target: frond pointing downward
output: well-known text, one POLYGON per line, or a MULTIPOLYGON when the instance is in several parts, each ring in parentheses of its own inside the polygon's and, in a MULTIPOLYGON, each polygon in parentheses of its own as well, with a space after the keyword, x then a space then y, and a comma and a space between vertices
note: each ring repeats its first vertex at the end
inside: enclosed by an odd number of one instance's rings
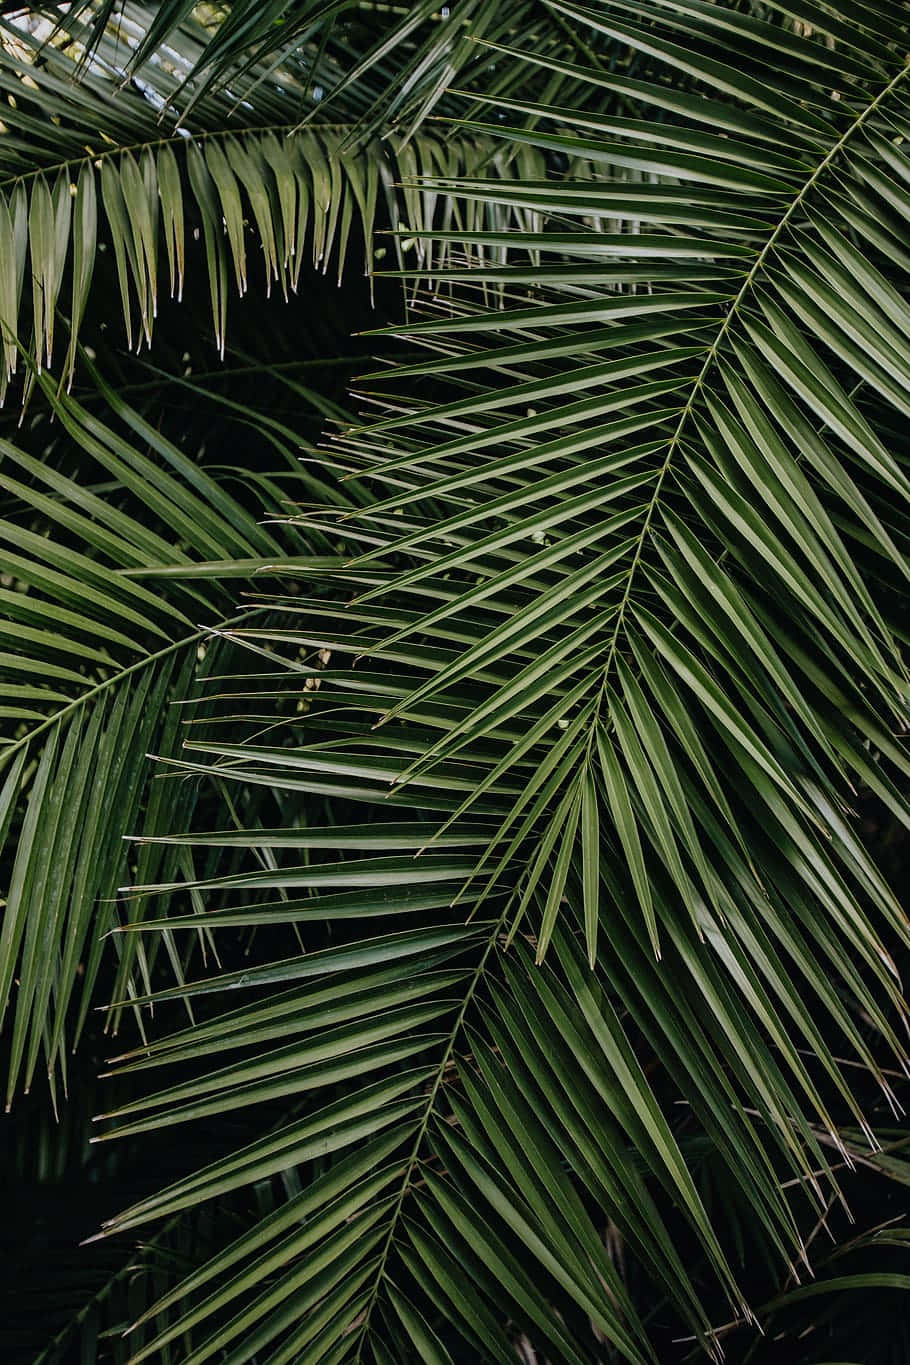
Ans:
MULTIPOLYGON (((128 345, 151 344, 159 297, 165 288, 179 298, 194 242, 200 239, 208 280, 216 342, 223 354, 230 294, 246 292, 251 276, 284 294, 297 289, 307 262, 324 271, 335 268, 340 278, 351 250, 366 275, 387 249, 403 264, 400 237, 378 248, 374 232, 399 229, 405 221, 417 234, 416 258, 430 264, 421 241, 440 211, 437 194, 399 185, 433 171, 458 176, 488 165, 507 178, 515 173, 509 149, 486 138, 448 138, 428 132, 386 138, 364 137, 358 122, 311 124, 291 99, 263 126, 245 127, 220 106, 202 106, 189 126, 159 119, 155 105, 140 94, 118 88, 104 71, 80 74, 76 60, 55 49, 39 49, 17 33, 13 47, 0 45, 0 93, 6 96, 0 142, 0 398, 21 364, 20 350, 29 350, 39 369, 52 366, 61 313, 69 324, 63 383, 72 383, 79 336, 100 251, 112 251, 128 345), (248 257, 262 251, 262 275, 253 276, 248 257)), ((522 216, 509 209, 479 210, 467 214, 466 227, 481 227, 517 221, 522 216)), ((534 150, 518 160, 531 164, 543 175, 544 155, 534 150)), ((435 263, 442 264, 450 252, 441 244, 435 263)))
MULTIPOLYGON (((395 490, 362 515, 379 545, 353 567, 379 565, 396 553, 419 556, 417 565, 367 591, 370 601, 411 594, 411 621, 393 636, 396 647, 442 620, 475 633, 468 650, 400 700, 392 717, 473 681, 475 703, 414 761, 414 776, 452 758, 476 767, 479 793, 532 759, 524 744, 503 748, 493 770, 484 754, 508 725, 546 745, 535 705, 546 694, 556 702, 547 724, 584 722, 559 761, 561 795, 595 756, 605 802, 656 948, 661 930, 651 902, 664 877, 688 906, 697 935, 710 938, 728 917, 729 868, 711 867, 704 849, 707 821, 718 821, 750 855, 736 871, 742 890, 764 902, 775 882, 751 850, 753 819, 787 862, 787 876, 817 897, 829 881, 843 907, 842 926, 889 994, 888 974, 861 910, 841 880, 846 873, 900 934, 904 918, 841 822, 831 843, 833 810, 819 808, 818 785, 869 782, 900 810, 887 764, 907 765, 890 735, 906 726, 908 686, 891 620, 904 578, 908 479, 891 424, 907 409, 905 272, 878 232, 862 241, 863 199, 902 172, 900 141, 884 133, 902 126, 906 67, 879 61, 875 85, 858 86, 856 57, 837 54, 850 83, 823 115, 782 95, 771 110, 764 86, 705 55, 698 73, 710 91, 740 98, 724 106, 724 136, 704 129, 720 117, 714 104, 635 82, 638 100, 674 110, 668 123, 526 107, 544 127, 498 129, 500 135, 642 179, 609 189, 578 179, 536 183, 432 182, 472 200, 513 203, 578 224, 574 233, 536 233, 532 242, 550 268, 539 302, 503 312, 472 312, 413 326, 409 336, 446 338, 448 374, 481 393, 410 414, 346 442, 348 458, 395 490), (586 261, 587 300, 568 303, 557 285, 572 260, 586 261), (418 513, 423 505, 445 509, 413 531, 396 536, 389 512, 418 513), (421 605, 445 576, 445 604, 428 616, 421 605), (594 214, 611 215, 621 232, 591 230, 594 214), (869 741, 888 760, 880 775, 868 757, 869 741), (499 380, 498 339, 514 365, 499 380), (508 564, 533 539, 542 543, 515 568, 508 564), (673 263, 699 258, 705 279, 673 263), (725 793, 749 791, 740 813, 725 793), (474 377, 481 366, 493 377, 485 390, 474 377), (516 421, 516 403, 535 405, 516 421), (818 881, 818 858, 832 866, 818 881)), ((671 35, 736 31, 761 64, 766 47, 783 46, 803 78, 817 81, 818 45, 774 25, 736 19, 725 7, 669 2, 654 13, 668 31, 630 27, 619 4, 603 15, 559 4, 557 10, 682 69, 699 67, 671 35)), ((554 805, 525 791, 503 828, 526 836, 554 805)), ((590 71, 592 86, 624 90, 624 81, 590 71)), ((481 238, 486 245, 530 240, 505 232, 481 238)))
MULTIPOLYGON (((242 1238, 188 1287, 192 1301, 136 1359, 221 1312, 217 1276, 230 1266, 239 1298, 228 1326, 205 1328, 192 1360, 209 1359, 229 1340, 283 1361, 446 1359, 449 1340, 506 1363, 521 1338, 554 1362, 654 1361, 682 1322, 707 1357, 718 1353, 707 1303, 720 1292, 739 1324, 772 1313, 746 1304, 732 1263, 737 1209, 770 1262, 795 1275, 839 1191, 837 1166, 895 1098, 888 1060, 905 1068, 904 1005, 893 954, 908 944, 907 918, 855 832, 855 805, 870 791, 906 823, 908 681, 902 655, 908 545, 909 197, 910 90, 907 7, 779 4, 758 17, 714 0, 607 1, 592 11, 558 0, 549 6, 581 36, 577 61, 511 52, 575 82, 571 107, 510 98, 506 121, 477 124, 472 134, 547 152, 551 175, 422 179, 420 188, 534 215, 524 226, 463 232, 468 249, 509 253, 469 269, 454 261, 456 302, 403 331, 433 356, 396 372, 385 420, 341 435, 336 455, 377 498, 333 527, 350 548, 320 597, 288 597, 281 626, 237 626, 234 643, 300 683, 300 650, 327 654, 316 705, 284 732, 199 732, 177 769, 373 806, 422 850, 358 856, 359 820, 324 863, 193 881, 190 892, 227 896, 221 924, 342 925, 331 946, 159 992, 156 1000, 263 988, 236 1008, 118 1062, 136 1072, 196 1058, 195 1075, 112 1116, 131 1133, 293 1094, 301 1117, 125 1212, 108 1230, 122 1231, 351 1147, 309 1187, 321 1220, 279 1241, 271 1221, 242 1238), (637 54, 631 75, 590 64, 589 32, 637 54), (637 1300, 605 1249, 604 1224, 615 1229, 647 1291, 637 1300), (355 1159, 365 1141, 377 1152, 375 1187, 355 1159), (675 1326, 644 1318, 637 1305, 657 1301, 675 1326), (447 400, 428 402, 417 384, 431 374, 447 400), (256 887, 313 893, 261 903, 256 887), (708 1213, 709 1176, 727 1193, 708 1213), (336 1031, 321 1010, 346 1011, 336 1031)), ((129 927, 141 936, 192 927, 188 914, 129 927)))

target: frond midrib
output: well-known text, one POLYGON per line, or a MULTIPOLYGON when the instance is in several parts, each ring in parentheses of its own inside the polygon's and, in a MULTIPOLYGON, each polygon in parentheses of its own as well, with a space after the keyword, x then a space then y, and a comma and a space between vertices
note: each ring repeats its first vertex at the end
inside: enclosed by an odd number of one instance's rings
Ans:
POLYGON ((111 146, 76 157, 68 157, 59 161, 46 163, 16 175, 0 176, 0 192, 34 180, 41 176, 53 176, 71 168, 79 168, 134 153, 166 146, 182 146, 189 143, 221 139, 254 137, 272 133, 291 134, 298 131, 354 133, 357 126, 351 122, 331 123, 313 123, 302 129, 299 118, 278 123, 203 130, 192 132, 179 132, 111 146))
POLYGON ((694 378, 675 430, 669 442, 666 456, 656 478, 654 490, 647 506, 628 570, 625 587, 620 602, 603 672, 600 697, 605 694, 633 585, 655 513, 659 505, 663 485, 694 407, 733 323, 737 320, 767 262, 797 211, 842 150, 910 71, 910 63, 904 65, 854 119, 804 181, 775 225, 723 317, 698 374, 694 378))
MULTIPOLYGON (((172 654, 208 638, 215 627, 203 626, 152 653, 147 654, 115 672, 86 690, 40 722, 25 734, 10 743, 0 754, 0 766, 4 765, 14 754, 27 747, 40 735, 58 724, 80 708, 111 688, 116 686, 132 675, 153 666, 172 654)), ((246 612, 221 624, 220 628, 226 628, 240 623, 253 613, 246 612)))
POLYGON ((469 979, 464 997, 442 1052, 425 1104, 411 1150, 407 1156, 399 1194, 391 1211, 387 1235, 383 1245, 371 1295, 363 1311, 363 1319, 354 1358, 356 1365, 362 1361, 371 1319, 385 1277, 388 1260, 408 1193, 412 1186, 414 1172, 419 1162, 421 1148, 430 1122, 435 1112, 445 1073, 450 1061, 467 1012, 487 967, 487 963, 508 918, 509 901, 491 928, 478 963, 469 979))

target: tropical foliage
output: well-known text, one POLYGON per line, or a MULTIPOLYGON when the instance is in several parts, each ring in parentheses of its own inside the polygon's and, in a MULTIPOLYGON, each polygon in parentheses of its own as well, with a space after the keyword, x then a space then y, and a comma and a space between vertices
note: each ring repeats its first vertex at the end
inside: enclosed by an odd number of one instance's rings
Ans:
POLYGON ((0 61, 0 292, 7 426, 0 443, 6 608, 0 825, 8 883, 0 939, 11 1166, 26 1187, 88 1190, 63 1255, 49 1259, 42 1309, 15 1302, 8 1349, 29 1360, 297 1362, 768 1360, 898 1362, 910 1351, 906 1004, 908 921, 898 898, 907 803, 910 336, 910 9, 902 3, 801 0, 462 0, 449 6, 339 3, 119 6, 96 0, 6 19, 0 61))

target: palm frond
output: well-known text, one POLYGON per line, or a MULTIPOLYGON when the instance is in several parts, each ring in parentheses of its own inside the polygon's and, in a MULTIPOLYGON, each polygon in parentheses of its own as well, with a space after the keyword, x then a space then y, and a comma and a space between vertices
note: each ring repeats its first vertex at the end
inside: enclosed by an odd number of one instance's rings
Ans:
MULTIPOLYGON (((344 428, 325 461, 348 472, 350 496, 265 529, 131 409, 116 410, 138 445, 41 381, 67 431, 152 518, 130 517, 58 468, 9 449, 26 513, 94 547, 80 558, 12 516, 31 599, 57 601, 110 638, 103 648, 137 675, 156 648, 197 682, 181 751, 165 737, 162 794, 205 779, 229 812, 220 831, 164 796, 112 796, 136 823, 114 937, 123 955, 111 1008, 165 1023, 109 1062, 131 1091, 107 1106, 99 1136, 139 1141, 246 1113, 249 1137, 107 1221, 104 1234, 122 1236, 285 1179, 301 1185, 137 1316, 132 1357, 277 1362, 493 1359, 668 1361, 683 1334, 704 1359, 737 1339, 753 1358, 817 1298, 904 1289, 903 1233, 862 1230, 846 1268, 819 1253, 819 1228, 841 1227, 855 1170, 899 1185, 908 1175, 887 1134, 906 1082, 905 912, 857 833, 856 808, 871 794, 907 826, 906 788, 907 400, 907 9, 789 1, 751 14, 717 0, 607 1, 595 11, 557 0, 545 7, 561 48, 496 32, 491 7, 468 6, 508 73, 506 90, 482 60, 471 67, 481 114, 460 136, 509 167, 416 163, 403 192, 435 207, 408 225, 433 251, 409 276, 424 317, 393 329, 427 357, 365 378, 365 423, 344 428), (241 619, 228 619, 219 578, 257 563, 281 569, 241 619), (176 645, 201 608, 218 641, 200 669, 176 645), (151 966, 157 944, 178 964, 166 986, 151 966), (202 927, 212 960, 185 954, 202 927)), ((68 669, 38 622, 13 652, 27 715, 1 808, 31 783, 2 962, 24 964, 12 1044, 27 1068, 57 1040, 62 924, 85 922, 70 906, 71 870, 103 846, 71 804, 116 757, 114 664, 89 655, 30 695, 33 660, 68 669), (109 709, 83 705, 102 686, 109 709)), ((244 161, 190 145, 185 166, 216 285, 242 261, 244 161)), ((197 113, 238 61, 231 13, 208 77, 200 66, 197 113)), ((145 217, 120 249, 151 299, 145 217)), ((26 214, 56 244, 59 203, 46 184, 26 214)), ((277 176, 270 211, 279 271, 291 271, 277 176)), ((135 69, 190 15, 168 4, 135 69)), ((152 671, 145 686, 157 707, 188 682, 152 671)), ((807 1347, 819 1361, 852 1339, 843 1329, 807 1347)), ((117 724, 140 723, 141 691, 128 689, 117 724)), ((258 60, 293 35, 255 28, 258 60)))
MULTIPOLYGON (((260 515, 283 511, 289 485, 260 480, 259 507, 244 505, 97 377, 108 403, 108 423, 73 397, 59 396, 48 376, 37 381, 64 434, 38 458, 20 444, 0 440, 0 482, 7 510, 1 526, 5 569, 2 673, 4 678, 2 828, 16 834, 0 939, 0 1011, 11 1015, 7 1104, 18 1086, 30 1087, 38 1062, 65 1078, 66 1049, 82 1031, 99 975, 105 931, 120 920, 111 898, 128 875, 124 836, 139 829, 153 835, 182 810, 188 817, 198 796, 193 783, 174 788, 147 780, 146 754, 172 751, 183 723, 179 703, 192 689, 194 680, 224 663, 218 629, 251 613, 237 606, 231 574, 248 576, 285 557, 286 541, 261 524, 260 515), (76 455, 78 475, 66 471, 76 455)), ((121 955, 116 993, 148 989, 156 954, 121 955)), ((132 867, 159 878, 176 875, 179 860, 150 846, 132 867)), ((179 979, 185 962, 169 941, 166 948, 179 979)))
POLYGON ((100 63, 153 93, 157 103, 182 115, 218 103, 228 112, 241 105, 278 112, 281 121, 291 99, 300 123, 326 118, 355 125, 351 135, 355 140, 394 133, 407 139, 435 112, 447 117, 463 114, 463 104, 452 90, 480 69, 489 68, 495 94, 510 94, 517 83, 554 96, 575 89, 575 82, 551 72, 541 75, 522 62, 516 70, 501 62, 492 68, 477 39, 514 43, 520 37, 534 41, 537 51, 565 58, 575 50, 574 36, 559 14, 529 0, 495 8, 482 0, 462 0, 457 10, 425 0, 401 9, 384 9, 373 4, 277 0, 265 6, 248 0, 217 7, 189 3, 112 5, 105 0, 83 0, 61 15, 55 5, 52 46, 68 48, 85 72, 100 63))
MULTIPOLYGON (((264 291, 297 292, 306 262, 341 273, 352 248, 365 273, 392 248, 402 264, 409 242, 399 234, 380 245, 376 230, 415 229, 410 251, 424 262, 423 236, 434 223, 481 228, 524 220, 512 209, 452 214, 436 192, 398 186, 428 174, 463 175, 487 166, 505 178, 515 174, 513 153, 496 141, 445 137, 435 132, 352 140, 356 122, 302 123, 299 106, 285 98, 274 110, 258 104, 256 125, 246 126, 218 101, 198 106, 189 123, 162 119, 147 90, 122 90, 116 68, 92 68, 77 81, 77 62, 68 52, 42 47, 7 26, 0 50, 0 90, 6 99, 0 155, 0 302, 3 342, 0 397, 20 366, 23 347, 41 367, 52 366, 60 312, 67 319, 69 338, 62 367, 62 384, 72 385, 80 331, 100 252, 111 252, 129 346, 151 345, 158 302, 165 289, 180 298, 186 269, 200 240, 208 280, 215 336, 223 356, 230 293, 245 293, 253 271, 248 256, 262 250, 264 291)), ((545 157, 534 151, 517 156, 525 172, 543 173, 545 157)), ((450 251, 439 246, 440 264, 450 251)))
MULTIPOLYGON (((456 22, 426 4, 389 26, 372 5, 235 5, 201 24, 195 6, 112 6, 93 2, 50 11, 57 25, 51 41, 35 16, 0 21, 0 84, 8 108, 0 153, 0 245, 6 265, 0 282, 3 346, 0 397, 16 371, 22 346, 50 366, 58 310, 68 319, 70 338, 62 374, 71 384, 78 336, 99 251, 112 250, 129 344, 150 344, 166 255, 171 295, 182 293, 187 237, 203 240, 216 335, 223 350, 230 285, 247 290, 247 251, 254 239, 264 255, 264 286, 296 291, 308 255, 325 271, 335 257, 340 276, 352 244, 368 275, 390 247, 374 242, 374 227, 409 230, 393 242, 399 266, 410 248, 424 265, 426 231, 433 227, 496 227, 526 220, 519 209, 452 210, 452 203, 415 188, 415 179, 433 173, 460 176, 488 167, 509 178, 517 158, 525 174, 544 174, 544 159, 537 151, 449 136, 425 125, 433 110, 457 119, 467 103, 447 93, 455 74, 489 67, 495 90, 570 94, 578 81, 554 72, 541 76, 524 62, 514 69, 490 57, 477 41, 536 35, 541 51, 570 54, 564 21, 531 3, 508 10, 501 21, 479 0, 461 8, 456 22)), ((443 265, 453 250, 440 239, 436 265, 443 265)))
MULTIPOLYGON (((308 950, 149 993, 148 1003, 252 991, 252 1001, 119 1059, 131 1071, 186 1064, 188 1076, 109 1116, 127 1134, 284 1098, 302 1107, 287 1126, 130 1208, 108 1230, 123 1232, 291 1168, 313 1169, 317 1222, 252 1230, 192 1284, 194 1329, 245 1293, 229 1323, 201 1332, 190 1359, 204 1361, 232 1342, 273 1361, 444 1359, 469 1348, 506 1362, 525 1340, 550 1360, 665 1359, 679 1323, 711 1357, 719 1294, 741 1327, 775 1312, 745 1293, 735 1259, 735 1209, 748 1209, 751 1238, 782 1281, 812 1264, 813 1230, 842 1196, 839 1169, 897 1101, 905 1010, 894 956, 907 949, 907 917, 855 832, 853 808, 869 790, 905 822, 907 687, 900 608, 908 540, 904 381, 909 372, 904 248, 907 13, 785 5, 759 18, 707 0, 584 9, 558 1, 551 12, 640 54, 634 77, 573 61, 569 75, 594 91, 590 105, 511 108, 509 123, 476 124, 471 133, 559 157, 542 177, 421 179, 419 189, 535 214, 534 229, 457 231, 466 248, 510 254, 456 271, 454 298, 431 296, 427 320, 397 329, 432 357, 382 375, 381 419, 340 436, 335 457, 376 500, 343 518, 322 511, 300 524, 347 542, 348 563, 300 574, 313 596, 267 600, 285 619, 230 630, 252 663, 221 695, 224 711, 201 724, 176 770, 382 810, 378 829, 247 831, 248 847, 304 849, 304 862, 198 877, 213 934, 260 926, 300 926, 308 950), (254 677, 263 656, 277 687, 313 679, 304 712, 276 718, 254 677), (710 1214, 694 1174, 707 1151, 731 1217, 710 1214), (638 1305, 655 1294, 676 1326, 644 1321, 638 1305), (601 112, 600 91, 623 97, 622 117, 601 112), (401 927, 377 935, 374 917, 393 913, 401 927), (319 1172, 310 1164, 324 1152, 348 1153, 319 1172), (419 390, 431 375, 442 402, 419 390)), ((126 936, 193 929, 193 915, 134 923, 126 936)), ((208 846, 189 829, 163 846, 208 846)), ((176 893, 176 884, 144 884, 135 894, 176 893)))

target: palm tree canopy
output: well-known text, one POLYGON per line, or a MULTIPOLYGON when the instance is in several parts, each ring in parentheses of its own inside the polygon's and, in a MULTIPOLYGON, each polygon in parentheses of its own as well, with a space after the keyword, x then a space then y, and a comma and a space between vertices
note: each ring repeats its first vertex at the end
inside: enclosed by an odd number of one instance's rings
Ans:
POLYGON ((9 1098, 43 1068, 65 1089, 68 1046, 105 1002, 111 1091, 97 1134, 101 1151, 178 1152, 183 1133, 209 1133, 211 1144, 105 1219, 102 1238, 145 1243, 140 1295, 121 1309, 122 1277, 47 1349, 50 1362, 109 1319, 123 1333, 99 1360, 430 1362, 772 1360, 777 1340, 807 1341, 805 1361, 903 1359, 905 1261, 906 915, 861 813, 906 831, 908 461, 910 12, 905 4, 673 0, 378 6, 273 4, 48 7, 46 32, 7 22, 0 80, 12 100, 0 149, 0 293, 6 385, 22 370, 28 425, 0 445, 12 628, 1 664, 9 681, 0 828, 15 845, 0 941, 0 1006, 7 1011, 9 1098), (230 290, 304 290, 314 264, 395 265, 392 319, 368 328, 377 363, 356 381, 352 408, 293 390, 330 423, 318 452, 296 419, 222 402, 270 453, 249 480, 168 432, 151 395, 139 401, 86 350, 97 278, 110 270, 129 344, 155 348, 159 274, 178 292, 193 254, 223 353, 230 290), (859 1291, 881 1303, 881 1338, 856 1330, 859 1291))

